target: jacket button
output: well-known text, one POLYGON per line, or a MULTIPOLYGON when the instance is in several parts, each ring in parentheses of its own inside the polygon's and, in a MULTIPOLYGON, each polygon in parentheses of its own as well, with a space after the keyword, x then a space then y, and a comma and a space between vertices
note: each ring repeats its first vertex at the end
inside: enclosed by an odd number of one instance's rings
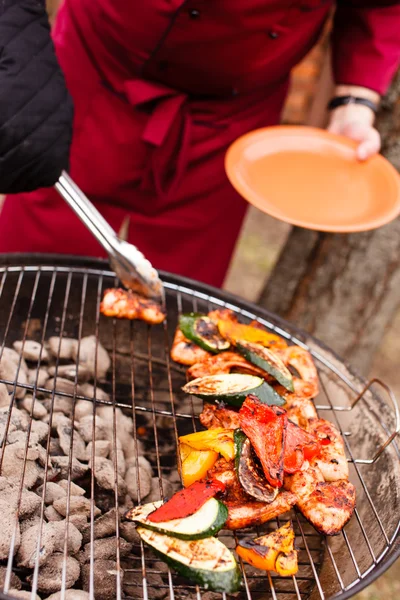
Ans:
POLYGON ((279 33, 278 33, 275 31, 272 30, 268 32, 269 37, 272 39, 277 39, 279 37, 279 33))
POLYGON ((193 9, 189 11, 189 15, 191 19, 195 20, 199 18, 200 16, 200 11, 195 9, 193 9))

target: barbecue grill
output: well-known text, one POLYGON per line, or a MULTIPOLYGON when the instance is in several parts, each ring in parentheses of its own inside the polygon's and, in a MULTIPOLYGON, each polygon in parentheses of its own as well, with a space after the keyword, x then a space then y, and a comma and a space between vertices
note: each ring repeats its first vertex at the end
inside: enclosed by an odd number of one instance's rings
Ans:
MULTIPOLYGON (((72 393, 57 392, 57 371, 55 387, 51 392, 34 384, 0 380, 17 389, 24 387, 40 402, 42 397, 54 403, 55 394, 90 403, 94 417, 99 407, 110 404, 114 412, 118 406, 133 420, 133 437, 142 444, 158 478, 161 498, 165 484, 177 466, 177 437, 198 429, 201 401, 184 395, 180 390, 185 380, 185 368, 171 362, 169 352, 179 313, 191 311, 206 312, 221 306, 231 308, 245 322, 255 319, 287 340, 309 349, 319 371, 321 391, 315 402, 320 415, 337 425, 343 436, 350 468, 350 478, 357 490, 357 507, 351 520, 338 537, 326 538, 318 534, 296 510, 254 531, 221 532, 219 538, 230 548, 234 548, 236 539, 254 533, 263 534, 292 517, 299 554, 299 571, 295 577, 285 578, 255 570, 249 565, 241 564, 244 578, 244 589, 231 597, 250 600, 270 599, 289 600, 349 598, 369 584, 386 570, 400 554, 400 457, 396 436, 400 428, 399 411, 391 390, 380 380, 365 382, 328 349, 307 334, 268 312, 223 292, 187 279, 163 273, 166 293, 167 320, 162 326, 150 327, 142 322, 120 321, 99 316, 99 306, 104 289, 116 285, 115 277, 104 261, 73 257, 8 255, 3 257, 0 266, 0 354, 15 341, 33 339, 43 343, 51 336, 81 337, 94 334, 111 355, 111 365, 106 381, 95 381, 93 386, 100 386, 110 394, 110 401, 81 394, 76 381, 72 393)), ((115 598, 226 600, 227 595, 205 591, 178 576, 155 558, 151 551, 137 542, 128 557, 121 552, 121 520, 116 511, 116 541, 115 598)), ((23 582, 23 588, 36 593, 39 564, 36 559, 30 586, 23 568, 18 567, 13 556, 16 540, 13 535, 7 560, 2 563, 6 570, 2 598, 10 598, 11 578, 15 572, 23 582)), ((88 591, 94 599, 94 517, 96 489, 92 472, 88 481, 88 496, 90 500, 90 554, 88 591)), ((112 499, 117 509, 120 501, 117 485, 117 425, 113 418, 113 460, 116 488, 112 499)), ((67 543, 64 543, 61 599, 64 595, 67 576, 67 543)), ((70 481, 74 438, 71 437, 68 472, 70 481)), ((42 525, 45 506, 43 495, 38 512, 42 525)), ((14 409, 16 402, 12 393, 9 404, 14 409)), ((48 453, 50 438, 43 442, 48 453)), ((3 463, 3 446, 0 457, 0 470, 3 463)), ((56 369, 63 362, 56 358, 56 369)))

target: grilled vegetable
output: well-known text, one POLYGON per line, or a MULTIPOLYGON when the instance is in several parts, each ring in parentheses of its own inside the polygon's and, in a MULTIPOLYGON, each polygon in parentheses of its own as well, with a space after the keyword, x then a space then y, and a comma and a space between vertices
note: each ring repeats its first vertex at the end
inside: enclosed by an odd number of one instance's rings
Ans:
POLYGON ((230 593, 238 591, 241 584, 241 577, 239 569, 233 555, 223 543, 214 537, 195 541, 185 541, 152 531, 143 527, 138 527, 137 531, 141 538, 160 558, 181 575, 209 590, 230 593))
POLYGON ((198 450, 212 450, 222 455, 226 460, 230 460, 234 458, 234 454, 233 431, 228 429, 220 428, 215 428, 213 429, 199 432, 180 437, 179 440, 192 448, 198 450))
POLYGON ((210 352, 217 353, 226 350, 230 347, 230 342, 223 338, 220 334, 216 323, 207 316, 196 313, 182 314, 179 319, 179 325, 180 329, 186 338, 192 341, 205 350, 210 352))
POLYGON ((145 528, 181 539, 194 540, 201 539, 213 536, 222 528, 226 521, 228 516, 228 510, 224 504, 214 498, 210 498, 195 512, 191 515, 185 518, 179 518, 164 522, 156 523, 149 520, 148 516, 156 510, 163 506, 162 501, 147 504, 133 508, 126 514, 126 518, 136 522, 145 528))
POLYGON ((206 477, 208 469, 211 469, 218 458, 218 453, 211 450, 207 450, 203 451, 195 450, 185 444, 180 444, 179 448, 181 459, 181 473, 183 485, 187 487, 197 481, 206 477))
POLYGON ((205 400, 212 399, 222 401, 235 406, 241 406, 246 397, 250 394, 255 395, 261 402, 271 405, 282 405, 286 402, 278 393, 261 378, 253 375, 243 374, 221 374, 202 377, 189 382, 182 388, 186 393, 195 395, 205 400))
POLYGON ((181 519, 189 516, 196 512, 207 500, 215 496, 216 494, 225 490, 225 485, 219 481, 210 480, 203 482, 196 481, 188 487, 177 492, 164 504, 148 516, 148 520, 154 523, 158 523, 168 521, 175 519, 181 519))
POLYGON ((239 342, 244 342, 244 341, 261 344, 263 346, 270 348, 279 348, 283 349, 287 347, 287 344, 284 339, 277 335, 255 327, 238 323, 230 320, 222 319, 218 321, 218 329, 222 337, 227 340, 232 344, 235 345, 239 342))
POLYGON ((255 452, 260 460, 266 478, 273 487, 281 487, 283 482, 284 444, 288 419, 285 411, 277 407, 271 407, 261 403, 256 396, 251 395, 247 397, 239 412, 240 427, 250 440, 255 452))
POLYGON ((251 445, 250 441, 244 433, 239 429, 234 430, 235 454, 235 467, 238 478, 242 486, 247 493, 259 501, 269 503, 275 499, 279 490, 269 485, 265 477, 256 464, 252 456, 251 445))
POLYGON ((320 445, 315 435, 307 432, 292 422, 288 421, 285 444, 284 461, 284 471, 287 473, 293 473, 300 470, 305 460, 311 461, 314 457, 318 455, 320 450, 320 445))
POLYGON ((292 375, 279 356, 269 349, 257 343, 243 341, 237 342, 237 349, 248 361, 267 372, 273 377, 284 387, 290 392, 294 392, 293 379, 292 375))
POLYGON ((298 571, 297 552, 294 548, 294 531, 290 521, 272 533, 271 533, 249 541, 241 540, 236 548, 237 554, 245 561, 259 569, 270 571, 275 571, 284 576, 294 575, 298 571))

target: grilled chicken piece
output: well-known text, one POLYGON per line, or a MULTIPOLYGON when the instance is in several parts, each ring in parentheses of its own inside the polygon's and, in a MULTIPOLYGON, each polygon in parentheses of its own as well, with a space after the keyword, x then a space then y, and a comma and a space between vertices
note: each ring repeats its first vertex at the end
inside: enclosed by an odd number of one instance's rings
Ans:
POLYGON ((342 480, 347 480, 349 476, 349 472, 348 463, 346 458, 343 440, 337 428, 331 423, 323 419, 318 419, 310 422, 309 431, 317 436, 322 442, 319 456, 313 460, 312 465, 318 467, 322 474, 325 481, 330 482, 342 480), (327 444, 323 444, 324 438, 330 442, 327 444))
POLYGON ((106 316, 110 317, 123 318, 132 320, 137 319, 142 320, 150 324, 157 324, 162 323, 165 319, 165 313, 159 304, 152 300, 139 296, 131 290, 125 290, 121 288, 113 288, 105 291, 100 307, 100 312, 106 316))
POLYGON ((233 371, 248 374, 256 375, 270 381, 271 377, 266 372, 252 364, 236 352, 226 351, 215 355, 209 356, 206 360, 202 360, 199 364, 193 364, 193 366, 188 369, 187 373, 188 379, 193 379, 210 375, 221 374, 227 374, 233 371))
POLYGON ((285 349, 276 349, 275 351, 282 359, 286 366, 291 366, 299 373, 300 377, 294 377, 293 380, 296 397, 297 396, 304 398, 313 398, 318 395, 319 391, 318 380, 318 374, 311 354, 306 350, 298 346, 289 346, 285 349))
POLYGON ((286 400, 286 404, 284 407, 290 420, 304 429, 308 430, 311 421, 319 418, 313 402, 311 399, 298 396, 294 393, 289 392, 282 386, 275 387, 276 391, 286 400))
POLYGON ((280 492, 274 500, 270 503, 259 502, 255 500, 244 491, 237 477, 233 461, 227 461, 221 457, 207 473, 207 477, 217 479, 225 484, 226 488, 224 502, 228 509, 228 517, 225 527, 233 530, 260 525, 288 511, 297 501, 297 496, 293 493, 289 491, 280 492))
POLYGON ((355 487, 345 479, 329 483, 325 482, 322 474, 318 467, 311 467, 305 471, 299 471, 292 475, 286 475, 284 482, 285 489, 295 494, 298 498, 297 505, 304 516, 319 532, 328 535, 337 535, 342 529, 351 517, 355 507, 355 487))
POLYGON ((189 366, 199 363, 211 356, 210 353, 203 349, 199 346, 185 337, 179 327, 177 327, 170 354, 172 360, 181 364, 189 366))
POLYGON ((215 405, 205 403, 203 409, 203 410, 199 417, 201 424, 208 429, 219 428, 230 429, 234 430, 240 427, 238 412, 227 408, 218 407, 215 405))

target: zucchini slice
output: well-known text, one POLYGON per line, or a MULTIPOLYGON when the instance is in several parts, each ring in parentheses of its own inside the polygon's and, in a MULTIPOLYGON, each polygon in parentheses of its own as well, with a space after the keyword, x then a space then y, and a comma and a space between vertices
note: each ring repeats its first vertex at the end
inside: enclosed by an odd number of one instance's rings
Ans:
POLYGON ((239 568, 233 555, 223 543, 214 537, 195 541, 185 541, 152 531, 140 526, 137 531, 144 543, 148 545, 160 558, 181 575, 209 590, 233 593, 239 590, 242 580, 239 568))
POLYGON ((195 379, 189 382, 182 388, 184 392, 194 395, 205 400, 212 399, 225 402, 235 406, 241 406, 244 401, 249 394, 253 394, 262 402, 266 404, 281 406, 285 404, 285 400, 270 386, 260 377, 247 374, 222 374, 207 376, 195 379))
POLYGON ((259 501, 267 503, 271 503, 277 496, 279 489, 271 486, 267 481, 261 469, 258 468, 251 451, 251 443, 247 436, 239 429, 234 430, 235 458, 235 467, 238 478, 242 486, 247 493, 259 501))
POLYGON ((147 516, 162 505, 162 501, 147 504, 133 508, 126 514, 126 518, 136 522, 147 529, 185 540, 197 540, 213 536, 222 528, 226 521, 228 516, 228 509, 223 503, 214 498, 209 498, 201 508, 192 515, 181 519, 174 519, 170 521, 159 523, 154 523, 148 520, 147 516))
POLYGON ((290 392, 294 392, 293 377, 289 370, 278 355, 269 349, 257 343, 243 341, 237 342, 237 350, 251 363, 267 372, 273 377, 284 387, 290 392))
POLYGON ((213 353, 217 353, 226 350, 230 347, 230 342, 226 340, 220 335, 217 324, 207 316, 197 313, 190 313, 186 314, 182 314, 179 319, 179 325, 180 329, 186 338, 195 343, 205 350, 213 353))

